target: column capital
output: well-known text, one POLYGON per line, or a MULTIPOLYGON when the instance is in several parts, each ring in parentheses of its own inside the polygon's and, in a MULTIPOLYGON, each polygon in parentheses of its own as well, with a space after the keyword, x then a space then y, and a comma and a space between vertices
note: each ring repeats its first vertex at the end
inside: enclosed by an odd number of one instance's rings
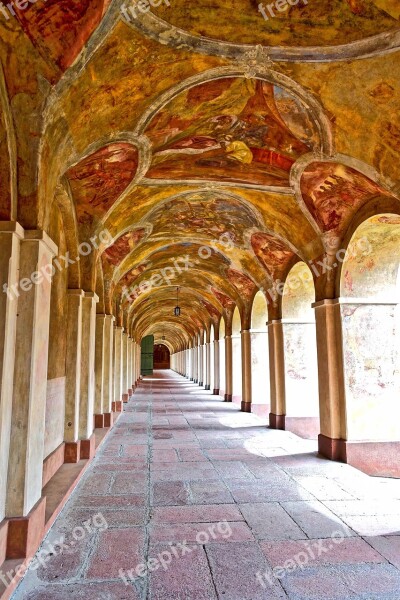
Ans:
POLYGON ((52 255, 54 258, 58 252, 58 247, 55 243, 45 231, 41 230, 26 230, 24 233, 24 237, 23 241, 28 242, 35 242, 42 241, 46 245, 47 249, 52 255))
POLYGON ((87 299, 93 299, 95 303, 97 303, 99 302, 99 298, 97 294, 94 292, 88 292, 84 291, 84 298, 87 299))
POLYGON ((340 303, 340 300, 337 298, 333 298, 335 299, 324 299, 311 304, 311 307, 314 308, 319 308, 325 306, 330 306, 335 305, 340 303))
POLYGON ((22 240, 24 237, 24 230, 23 228, 18 222, 14 221, 0 221, 0 233, 8 233, 13 234, 13 233, 17 234, 22 240))
POLYGON ((84 291, 81 289, 76 289, 70 288, 72 289, 67 289, 67 295, 76 296, 84 297, 84 291))

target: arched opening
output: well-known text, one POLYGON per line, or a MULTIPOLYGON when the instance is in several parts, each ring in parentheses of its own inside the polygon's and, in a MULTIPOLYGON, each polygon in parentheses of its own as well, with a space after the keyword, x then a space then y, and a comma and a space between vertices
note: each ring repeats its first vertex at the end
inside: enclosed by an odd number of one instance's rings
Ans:
POLYGON ((233 315, 232 326, 232 391, 233 401, 236 402, 241 403, 242 399, 242 366, 241 343, 241 319, 238 307, 236 307, 233 315))
POLYGON ((400 283, 399 273, 400 255, 400 216, 383 214, 369 218, 360 225, 352 236, 343 261, 340 285, 340 305, 342 329, 347 429, 347 445, 346 450, 348 462, 372 474, 384 474, 400 476, 399 458, 400 448, 400 412, 399 313, 400 283), (396 442, 388 444, 380 442, 396 442))
POLYGON ((312 273, 307 265, 303 262, 298 262, 293 266, 288 275, 285 282, 282 301, 282 318, 284 337, 285 368, 286 410, 285 428, 304 438, 317 439, 320 430, 319 423, 318 368, 317 361, 316 331, 314 310, 311 305, 315 300, 315 291, 312 273))
POLYGON ((154 369, 170 369, 170 350, 166 345, 162 344, 156 344, 154 346, 153 361, 153 365, 154 369))
POLYGON ((268 331, 267 325, 268 317, 268 304, 264 294, 260 290, 255 296, 253 301, 251 321, 251 355, 252 389, 252 412, 263 417, 268 417, 270 410, 270 389, 269 366, 268 331))
POLYGON ((225 397, 226 389, 226 375, 225 352, 225 324, 224 317, 221 317, 219 328, 219 351, 220 357, 219 355, 220 378, 220 396, 225 397))

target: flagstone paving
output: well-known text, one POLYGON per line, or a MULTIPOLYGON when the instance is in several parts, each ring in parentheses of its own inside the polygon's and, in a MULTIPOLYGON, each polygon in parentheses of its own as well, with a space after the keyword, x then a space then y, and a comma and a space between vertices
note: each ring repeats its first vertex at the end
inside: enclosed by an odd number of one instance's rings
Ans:
POLYGON ((159 371, 144 379, 50 531, 39 553, 13 596, 13 600, 283 600, 400 600, 400 481, 369 477, 347 465, 332 462, 316 456, 315 442, 301 439, 292 433, 268 429, 259 417, 239 412, 237 405, 227 403, 171 371, 159 371))

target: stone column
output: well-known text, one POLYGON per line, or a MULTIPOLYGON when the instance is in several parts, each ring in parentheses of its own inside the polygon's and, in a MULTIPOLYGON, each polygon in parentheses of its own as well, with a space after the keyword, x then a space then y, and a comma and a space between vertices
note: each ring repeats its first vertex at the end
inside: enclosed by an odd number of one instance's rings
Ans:
POLYGON ((96 428, 104 428, 104 410, 103 406, 104 390, 104 376, 105 336, 105 330, 106 314, 97 314, 96 317, 95 353, 95 394, 94 403, 95 425, 96 428))
POLYGON ((133 366, 134 358, 133 341, 131 337, 129 337, 128 340, 128 354, 129 358, 128 363, 128 391, 129 397, 132 397, 133 393, 133 366))
POLYGON ((210 342, 206 342, 205 347, 206 353, 206 357, 205 364, 206 362, 205 375, 205 380, 204 382, 205 386, 205 390, 210 390, 211 378, 211 351, 210 342))
POLYGON ((112 408, 113 412, 122 412, 122 402, 121 398, 122 392, 122 336, 123 328, 118 326, 114 328, 114 400, 112 404, 112 408))
POLYGON ((105 315, 104 340, 104 370, 103 393, 104 427, 111 427, 113 423, 113 417, 112 406, 114 395, 114 385, 113 362, 114 340, 114 323, 115 319, 113 315, 105 315))
POLYGON ((284 355, 284 346, 283 329, 281 320, 273 320, 268 323, 269 359, 270 379, 271 411, 269 417, 270 428, 285 430, 285 425, 286 404, 285 397, 285 378, 284 355))
POLYGON ((242 397, 241 408, 242 412, 251 412, 252 400, 252 391, 251 368, 251 335, 249 330, 242 330, 241 335, 241 349, 242 371, 242 397))
MULTIPOLYGON (((18 314, 16 328, 16 346, 12 403, 11 429, 6 510, 7 517, 30 517, 9 522, 9 539, 8 552, 9 558, 15 558, 21 548, 9 548, 14 544, 19 545, 21 541, 20 535, 24 536, 24 550, 29 550, 32 543, 32 538, 42 537, 45 514, 45 499, 41 500, 47 382, 49 328, 51 289, 50 277, 44 275, 57 252, 57 247, 44 231, 26 231, 20 247, 18 314)), ((12 378, 12 372, 7 375, 12 378)))
POLYGON ((0 348, 0 565, 5 559, 6 536, 2 534, 2 529, 5 525, 1 524, 5 517, 6 511, 6 495, 11 426, 12 403, 14 380, 12 375, 14 371, 18 301, 11 289, 17 289, 19 271, 20 249, 20 244, 24 234, 22 227, 14 222, 0 222, 0 348))
POLYGON ((225 335, 225 374, 226 378, 225 389, 225 396, 224 400, 227 402, 232 402, 233 388, 233 369, 232 360, 233 356, 232 351, 232 335, 225 335))
POLYGON ((314 304, 316 321, 319 391, 320 420, 321 432, 318 439, 320 453, 333 460, 346 460, 346 450, 345 393, 344 378, 342 334, 340 305, 337 299, 333 300, 324 300, 314 304))
POLYGON ((121 399, 125 404, 128 400, 128 375, 127 371, 128 367, 128 363, 127 346, 128 338, 127 334, 124 330, 122 333, 122 349, 121 360, 122 378, 121 399))
POLYGON ((193 378, 194 383, 198 383, 199 380, 198 379, 199 376, 198 371, 198 346, 195 346, 194 349, 194 380, 193 378))
POLYGON ((198 349, 198 366, 199 364, 198 370, 199 374, 198 378, 198 382, 199 386, 203 386, 204 380, 204 357, 203 344, 199 344, 198 349))
POLYGON ((98 301, 98 296, 92 292, 85 292, 82 301, 82 324, 81 367, 80 396, 80 410, 79 435, 81 442, 81 458, 93 458, 95 451, 95 438, 93 433, 94 427, 94 396, 95 388, 94 384, 95 362, 95 339, 96 317, 96 304, 98 301))
POLYGON ((140 343, 136 343, 136 350, 137 370, 137 381, 140 381, 141 377, 141 345, 140 343))
POLYGON ((219 395, 220 383, 220 357, 219 340, 214 340, 214 385, 213 394, 215 395, 219 395))
POLYGON ((65 408, 65 429, 64 433, 65 445, 65 462, 70 463, 77 463, 80 459, 79 418, 81 371, 82 318, 82 302, 84 294, 83 290, 79 289, 69 289, 67 297, 68 304, 67 307, 66 356, 66 385, 65 408))

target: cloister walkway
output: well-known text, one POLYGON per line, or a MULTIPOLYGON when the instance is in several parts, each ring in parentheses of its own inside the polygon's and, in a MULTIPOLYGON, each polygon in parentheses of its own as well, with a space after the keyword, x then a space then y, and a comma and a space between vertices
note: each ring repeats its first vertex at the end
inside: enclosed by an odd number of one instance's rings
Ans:
POLYGON ((159 371, 143 380, 50 531, 39 554, 40 562, 35 561, 13 596, 14 600, 148 600, 257 600, 261 599, 320 600, 400 600, 400 481, 369 477, 349 466, 319 458, 314 451, 314 442, 306 441, 288 432, 267 429, 256 416, 239 412, 237 406, 227 403, 171 371, 159 371))

